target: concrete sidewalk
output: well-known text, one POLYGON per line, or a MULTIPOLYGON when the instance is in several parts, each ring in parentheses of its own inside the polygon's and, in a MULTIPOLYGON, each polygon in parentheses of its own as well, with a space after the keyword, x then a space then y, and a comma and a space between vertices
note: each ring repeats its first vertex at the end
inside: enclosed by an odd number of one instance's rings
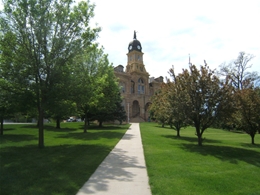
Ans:
POLYGON ((132 123, 132 124, 123 137, 118 143, 115 147, 100 165, 97 169, 89 179, 78 192, 77 195, 95 194, 96 195, 151 195, 151 191, 149 186, 147 173, 140 133, 139 123, 132 123))

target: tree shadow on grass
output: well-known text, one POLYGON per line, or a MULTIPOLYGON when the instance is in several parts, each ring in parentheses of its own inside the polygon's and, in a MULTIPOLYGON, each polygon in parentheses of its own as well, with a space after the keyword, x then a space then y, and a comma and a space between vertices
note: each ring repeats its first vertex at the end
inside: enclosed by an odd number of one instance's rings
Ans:
POLYGON ((248 148, 259 148, 260 150, 260 144, 256 144, 246 143, 242 143, 241 146, 248 148))
MULTIPOLYGON (((67 132, 79 130, 76 128, 71 128, 67 127, 63 128, 62 127, 59 129, 54 126, 48 125, 44 125, 44 130, 48 131, 61 132, 67 132)), ((26 126, 22 126, 21 128, 28 129, 33 129, 38 130, 38 129, 37 125, 24 125, 26 126)))
MULTIPOLYGON (((190 137, 182 136, 178 137, 174 135, 163 135, 163 137, 172 139, 181 140, 187 141, 192 143, 197 144, 198 142, 198 138, 196 137, 190 137)), ((203 143, 221 143, 221 141, 217 140, 210 139, 204 138, 203 139, 203 143)))
MULTIPOLYGON (((117 125, 105 125, 101 127, 100 127, 97 125, 90 125, 92 126, 88 126, 87 129, 90 130, 125 130, 126 128, 126 126, 125 125, 121 126, 117 125)), ((83 130, 84 129, 84 125, 81 125, 79 128, 83 130)))
POLYGON ((78 128, 64 127, 66 128, 62 127, 59 129, 53 126, 47 125, 45 125, 44 128, 44 130, 48 131, 59 132, 68 132, 77 131, 78 129, 78 128))
POLYGON ((0 143, 3 144, 9 142, 17 142, 28 141, 37 140, 37 136, 24 134, 6 134, 2 136, 0 136, 0 143))
POLYGON ((198 153, 205 156, 210 155, 215 157, 223 161, 228 161, 231 163, 236 164, 240 161, 243 161, 249 164, 251 164, 255 166, 260 167, 260 160, 259 162, 260 156, 260 150, 259 152, 252 150, 248 149, 240 148, 225 146, 213 145, 199 146, 192 144, 182 144, 182 148, 187 151, 192 152, 198 153))
POLYGON ((32 129, 38 129, 38 128, 36 124, 33 124, 29 125, 25 125, 21 126, 21 128, 32 129))
POLYGON ((79 140, 97 140, 103 138, 113 139, 116 138, 121 138, 124 134, 126 132, 109 131, 92 131, 90 129, 87 133, 79 132, 72 132, 65 135, 60 135, 56 137, 59 138, 71 138, 79 140))
MULTIPOLYGON (((21 147, 11 147, 1 152, 0 175, 1 188, 0 191, 0 195, 18 194, 22 195, 33 194, 45 195, 64 194, 76 194, 78 191, 94 172, 99 165, 111 151, 111 147, 103 145, 65 145, 61 146, 46 147, 43 149, 39 149, 35 146, 21 147)), ((139 167, 137 160, 133 157, 124 156, 124 150, 119 154, 114 152, 112 156, 113 161, 104 165, 103 175, 99 177, 97 182, 92 185, 94 185, 103 188, 97 190, 107 191, 108 185, 106 179, 111 178, 109 179, 124 181, 132 181, 134 176, 131 172, 129 172, 124 168, 133 166, 142 169, 146 167, 139 167), (124 163, 124 167, 118 165, 124 163)))
POLYGON ((6 127, 5 125, 3 130, 4 132, 7 131, 11 131, 16 129, 14 128, 6 128, 6 127))

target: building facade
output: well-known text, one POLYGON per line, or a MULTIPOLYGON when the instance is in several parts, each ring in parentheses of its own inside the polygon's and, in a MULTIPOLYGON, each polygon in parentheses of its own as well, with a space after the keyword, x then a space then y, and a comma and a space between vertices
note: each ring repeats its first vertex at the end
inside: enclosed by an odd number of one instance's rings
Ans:
POLYGON ((114 68, 114 72, 116 76, 117 76, 119 80, 119 84, 121 88, 121 94, 123 98, 123 102, 122 103, 126 111, 128 118, 128 122, 140 122, 149 120, 149 113, 148 109, 151 104, 151 98, 155 91, 159 89, 161 84, 163 83, 163 76, 157 78, 151 77, 146 70, 143 59, 143 55, 141 43, 137 40, 136 36, 136 32, 134 32, 133 40, 129 43, 128 47, 127 60, 127 64, 125 70, 123 65, 119 65, 114 68))

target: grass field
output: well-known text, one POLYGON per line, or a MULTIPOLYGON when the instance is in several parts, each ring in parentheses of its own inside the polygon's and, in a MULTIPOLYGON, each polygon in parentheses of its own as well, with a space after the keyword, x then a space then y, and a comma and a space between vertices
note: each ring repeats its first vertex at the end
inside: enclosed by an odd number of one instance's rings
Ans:
POLYGON ((146 161, 150 183, 153 195, 221 195, 260 195, 260 135, 256 134, 255 141, 256 145, 251 145, 251 138, 248 134, 230 132, 216 129, 209 129, 204 132, 203 137, 205 138, 202 147, 197 146, 197 138, 195 135, 195 129, 191 127, 181 130, 181 138, 176 138, 176 131, 169 128, 162 128, 154 123, 141 123, 140 126, 146 161))
POLYGON ((76 193, 88 179, 98 166, 114 147, 124 134, 129 125, 113 126, 106 126, 102 128, 91 127, 88 133, 83 134, 83 123, 61 123, 62 129, 55 129, 53 124, 45 127, 45 149, 38 149, 38 131, 35 125, 5 125, 4 135, 0 137, 0 195, 72 195, 76 193))

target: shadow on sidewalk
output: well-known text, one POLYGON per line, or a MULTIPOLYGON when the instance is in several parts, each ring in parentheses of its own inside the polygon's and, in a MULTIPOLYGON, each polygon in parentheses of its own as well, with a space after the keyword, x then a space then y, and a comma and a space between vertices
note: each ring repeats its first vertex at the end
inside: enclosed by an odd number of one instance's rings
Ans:
MULTIPOLYGON (((135 151, 131 149, 129 150, 116 147, 112 151, 101 164, 96 171, 84 185, 77 194, 94 194, 98 192, 102 192, 109 191, 109 188, 111 188, 111 182, 114 188, 115 186, 119 188, 126 182, 136 182, 136 177, 138 177, 138 180, 142 179, 138 173, 142 172, 146 168, 143 161, 139 158, 135 151)), ((129 143, 123 143, 136 137, 135 135, 129 134, 125 134, 122 140, 124 142, 119 144, 126 144, 130 146, 129 143)))

